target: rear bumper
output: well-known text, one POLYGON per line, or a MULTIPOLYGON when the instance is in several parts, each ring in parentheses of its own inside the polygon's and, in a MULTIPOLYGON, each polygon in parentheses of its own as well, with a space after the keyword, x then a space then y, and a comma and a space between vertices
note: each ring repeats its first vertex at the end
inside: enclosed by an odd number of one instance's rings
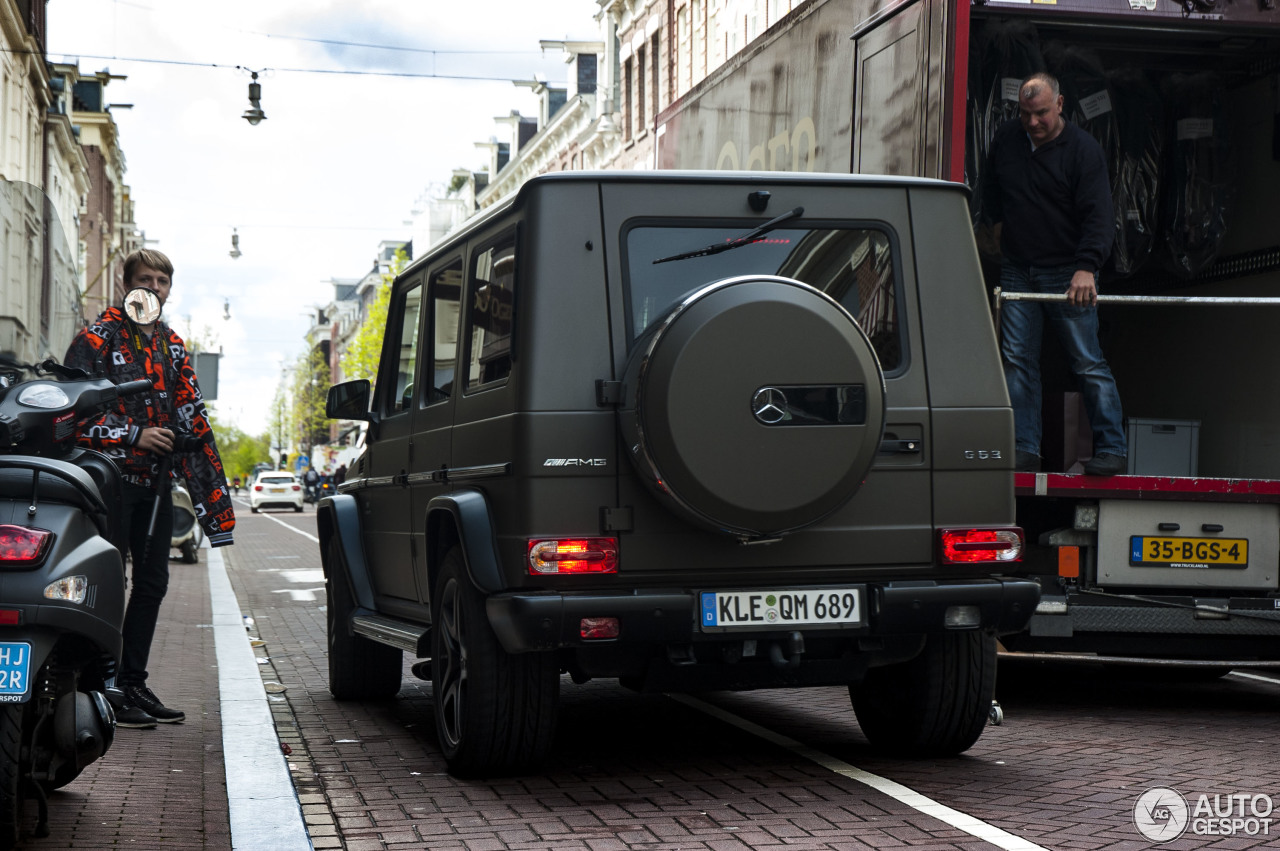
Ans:
POLYGON ((865 583, 867 615, 864 624, 844 627, 812 626, 704 632, 699 627, 699 595, 693 590, 639 590, 627 593, 601 593, 514 592, 493 595, 486 602, 488 618, 505 650, 513 653, 602 644, 580 638, 580 623, 583 618, 610 617, 619 619, 620 636, 610 642, 675 644, 782 635, 794 631, 862 637, 920 635, 945 631, 944 614, 952 606, 975 606, 980 612, 980 629, 1005 634, 1024 630, 1039 600, 1040 586, 1031 580, 1002 578, 943 582, 932 581, 865 583))

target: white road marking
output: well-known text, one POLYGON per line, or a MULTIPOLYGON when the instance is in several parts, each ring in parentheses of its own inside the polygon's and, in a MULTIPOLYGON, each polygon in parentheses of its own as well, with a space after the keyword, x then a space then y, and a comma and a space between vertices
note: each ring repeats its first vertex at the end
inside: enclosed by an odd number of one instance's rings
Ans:
POLYGON ((1237 677, 1255 680, 1268 683, 1274 685, 1280 685, 1280 679, 1261 675, 1238 671, 1232 671, 1227 675, 1231 677, 1237 677))
POLYGON ((311 589, 282 589, 274 590, 270 593, 281 594, 290 594, 293 601, 312 602, 317 599, 316 593, 324 594, 326 590, 323 585, 319 588, 311 589))
POLYGON ((290 582, 302 584, 307 583, 324 583, 325 577, 322 568, 310 568, 306 569, 290 569, 280 571, 281 576, 290 582))
POLYGON ((304 824, 300 804, 280 745, 255 656, 246 635, 246 623, 227 575, 221 550, 206 549, 219 684, 221 720, 232 848, 241 849, 269 849, 273 851, 312 851, 313 847, 304 824))
POLYGON ((1043 847, 954 809, 941 804, 899 783, 865 771, 781 734, 763 727, 689 695, 669 694, 670 698, 782 747, 831 771, 866 785, 922 813, 1007 851, 1049 851, 1043 847))
POLYGON ((270 515, 260 514, 259 516, 277 523, 289 530, 301 535, 315 543, 319 544, 319 539, 315 536, 309 533, 284 522, 278 518, 270 515))

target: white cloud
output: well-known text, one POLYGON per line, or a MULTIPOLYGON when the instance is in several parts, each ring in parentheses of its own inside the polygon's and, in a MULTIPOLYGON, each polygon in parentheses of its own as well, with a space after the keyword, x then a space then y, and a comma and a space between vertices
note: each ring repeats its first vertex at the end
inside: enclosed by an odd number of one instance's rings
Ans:
POLYGON ((332 298, 329 278, 358 278, 371 268, 379 240, 408 238, 411 207, 429 183, 446 183, 455 167, 478 169, 487 159, 474 145, 500 132, 492 119, 513 110, 536 116, 537 98, 508 81, 537 77, 562 84, 568 68, 557 53, 539 54, 538 39, 597 39, 596 0, 481 0, 466 5, 429 0, 366 0, 359 4, 305 0, 230 0, 201 5, 186 0, 59 0, 48 5, 49 58, 79 60, 84 74, 106 69, 129 78, 110 82, 108 103, 133 103, 132 110, 115 109, 137 224, 175 264, 174 289, 166 314, 178 327, 210 328, 222 346, 219 416, 254 434, 265 430, 281 366, 303 352, 308 311, 332 298), (497 77, 493 82, 309 73, 303 68, 497 77), (250 77, 235 65, 259 70, 265 121, 254 127, 243 120, 250 77), (285 36, 431 49, 437 54, 378 50, 306 41, 285 36), (230 259, 232 227, 240 236, 241 259, 230 259), (190 65, 136 61, 156 58, 190 65), (231 320, 224 320, 224 302, 230 301, 231 320))

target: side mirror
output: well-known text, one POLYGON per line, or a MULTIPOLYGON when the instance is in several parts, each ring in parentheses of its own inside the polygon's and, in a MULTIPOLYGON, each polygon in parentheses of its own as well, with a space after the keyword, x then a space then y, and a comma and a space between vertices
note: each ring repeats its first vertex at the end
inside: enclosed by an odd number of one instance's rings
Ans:
POLYGON ((369 411, 371 392, 371 385, 368 379, 358 379, 333 385, 329 389, 326 402, 326 416, 335 419, 361 420, 370 421, 374 420, 369 411))

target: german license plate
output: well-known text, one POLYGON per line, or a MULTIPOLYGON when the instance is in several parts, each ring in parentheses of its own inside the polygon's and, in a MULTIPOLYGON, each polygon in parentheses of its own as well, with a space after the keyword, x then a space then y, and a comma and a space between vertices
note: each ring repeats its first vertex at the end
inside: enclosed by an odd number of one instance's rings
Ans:
POLYGON ((1131 536, 1130 564, 1136 566, 1199 568, 1228 568, 1243 569, 1248 567, 1248 539, 1131 536))
POLYGON ((708 631, 741 628, 768 629, 798 626, 857 626, 863 623, 862 586, 839 588, 734 591, 726 592, 703 592, 700 596, 702 629, 708 631))
POLYGON ((23 642, 0 642, 0 701, 5 696, 19 696, 27 692, 31 649, 30 644, 23 642))

